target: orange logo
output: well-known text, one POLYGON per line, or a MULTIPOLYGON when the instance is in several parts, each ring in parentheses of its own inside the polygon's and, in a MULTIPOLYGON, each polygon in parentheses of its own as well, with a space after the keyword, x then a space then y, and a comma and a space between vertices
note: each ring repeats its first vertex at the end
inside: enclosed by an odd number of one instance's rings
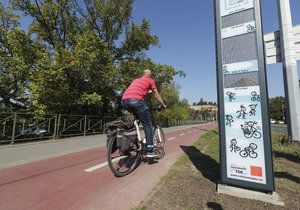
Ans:
POLYGON ((251 174, 253 176, 257 176, 262 177, 262 168, 260 167, 254 166, 250 166, 251 174))

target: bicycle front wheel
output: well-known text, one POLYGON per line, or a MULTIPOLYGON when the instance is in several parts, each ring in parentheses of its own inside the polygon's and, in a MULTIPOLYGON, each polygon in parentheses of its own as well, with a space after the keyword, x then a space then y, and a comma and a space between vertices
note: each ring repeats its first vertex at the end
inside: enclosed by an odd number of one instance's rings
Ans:
POLYGON ((158 156, 157 155, 156 159, 160 159, 164 157, 165 153, 165 137, 163 131, 160 127, 156 127, 154 130, 154 139, 155 151, 158 156))
POLYGON ((125 176, 133 171, 137 166, 140 151, 138 149, 138 143, 136 138, 136 140, 132 147, 130 151, 125 154, 123 154, 120 150, 115 148, 117 144, 116 145, 117 138, 115 137, 113 138, 112 138, 108 144, 107 153, 107 158, 108 164, 112 172, 113 172, 115 176, 120 177, 125 176))

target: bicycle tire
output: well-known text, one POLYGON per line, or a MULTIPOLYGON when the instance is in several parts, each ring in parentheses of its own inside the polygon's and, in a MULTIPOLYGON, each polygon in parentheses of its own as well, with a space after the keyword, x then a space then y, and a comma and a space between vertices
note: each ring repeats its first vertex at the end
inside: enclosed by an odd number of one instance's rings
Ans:
POLYGON ((241 150, 239 153, 240 156, 244 158, 248 157, 249 154, 244 150, 241 150))
POLYGON ((262 136, 260 132, 258 131, 256 131, 253 133, 253 137, 256 139, 260 139, 262 136))
MULTIPOLYGON (((134 158, 133 161, 133 162, 129 168, 125 172, 121 172, 119 169, 114 166, 114 162, 118 162, 118 163, 128 157, 130 158, 130 153, 132 150, 126 155, 123 155, 119 157, 114 157, 117 158, 116 161, 114 159, 112 156, 112 151, 114 143, 118 139, 115 137, 108 143, 107 154, 107 161, 110 168, 113 173, 116 177, 122 177, 127 175, 133 171, 137 166, 140 155, 140 151, 138 150, 138 146, 137 141, 136 139, 135 145, 136 149, 136 153, 135 157, 131 156, 134 158), (123 156, 125 157, 120 159, 118 158, 123 157, 123 156)), ((120 154, 120 153, 119 149, 114 152, 115 154, 116 152, 120 154)))
POLYGON ((249 156, 254 159, 257 158, 258 155, 259 154, 253 151, 249 153, 249 156))
POLYGON ((154 130, 154 142, 155 140, 154 144, 156 145, 155 148, 156 154, 158 154, 158 156, 154 159, 160 159, 164 157, 165 155, 165 136, 163 130, 159 127, 157 126, 154 130))

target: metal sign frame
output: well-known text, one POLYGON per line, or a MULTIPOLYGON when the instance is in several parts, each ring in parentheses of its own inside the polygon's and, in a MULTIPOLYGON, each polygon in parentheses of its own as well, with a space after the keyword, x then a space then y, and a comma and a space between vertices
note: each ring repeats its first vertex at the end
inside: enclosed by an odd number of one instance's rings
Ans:
POLYGON ((264 51, 263 32, 262 28, 260 4, 260 0, 254 0, 255 22, 256 26, 256 30, 255 34, 256 38, 257 47, 258 69, 258 73, 259 79, 258 83, 260 87, 261 106, 262 118, 263 139, 265 164, 266 185, 237 179, 229 178, 227 175, 226 143, 225 124, 225 103, 224 92, 223 75, 222 52, 221 19, 220 4, 225 2, 222 0, 215 0, 215 23, 216 45, 216 54, 217 76, 218 101, 219 107, 219 126, 220 148, 220 184, 225 184, 265 192, 271 192, 275 191, 274 180, 271 141, 271 137, 269 121, 268 106, 268 96, 266 76, 265 52, 264 51))

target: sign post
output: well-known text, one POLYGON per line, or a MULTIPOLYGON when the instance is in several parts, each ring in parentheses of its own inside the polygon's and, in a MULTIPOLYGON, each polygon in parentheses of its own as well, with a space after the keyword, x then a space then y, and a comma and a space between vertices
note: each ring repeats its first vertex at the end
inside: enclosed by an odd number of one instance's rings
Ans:
POLYGON ((285 92, 285 100, 287 107, 287 114, 288 130, 289 138, 296 141, 300 141, 300 108, 299 110, 300 102, 300 95, 298 73, 297 68, 296 53, 295 46, 299 46, 294 41, 294 31, 292 26, 292 22, 290 8, 290 4, 289 0, 278 0, 279 13, 280 31, 281 51, 281 55, 282 59, 284 80, 285 92))
POLYGON ((272 194, 275 191, 272 159, 271 140, 268 110, 268 95, 267 90, 263 36, 261 20, 260 0, 215 0, 216 45, 217 51, 218 100, 220 109, 219 115, 220 143, 220 159, 221 171, 220 184, 262 192, 267 192, 272 194))

